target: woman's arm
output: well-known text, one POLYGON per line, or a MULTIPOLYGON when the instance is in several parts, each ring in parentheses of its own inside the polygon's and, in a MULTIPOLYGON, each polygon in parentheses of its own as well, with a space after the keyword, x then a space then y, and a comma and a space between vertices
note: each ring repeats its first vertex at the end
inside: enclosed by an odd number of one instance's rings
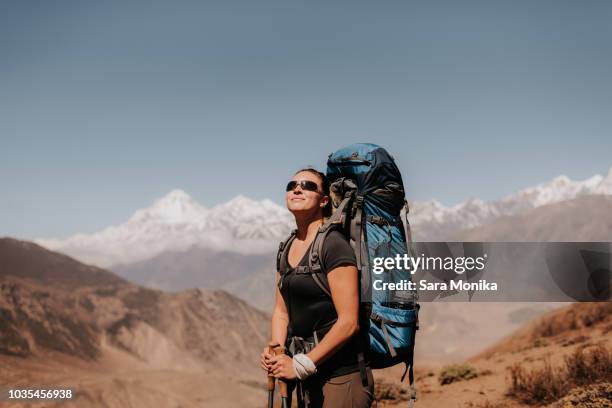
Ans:
POLYGON ((284 300, 281 295, 280 290, 276 286, 275 297, 275 304, 272 316, 271 322, 272 326, 271 331, 271 339, 272 343, 277 343, 284 346, 286 340, 288 324, 289 319, 288 314, 284 300))
MULTIPOLYGON (((271 324, 271 344, 279 344, 284 346, 286 340, 288 323, 289 318, 284 300, 277 285, 275 293, 275 305, 272 313, 271 324)), ((269 370, 271 366, 270 359, 274 356, 268 352, 267 345, 261 355, 260 364, 264 370, 269 370)), ((280 274, 277 277, 277 283, 280 278, 280 274)))
POLYGON ((333 302, 337 313, 338 318, 329 331, 316 347, 311 350, 307 355, 313 362, 317 366, 331 356, 347 342, 359 329, 359 311, 358 272, 356 267, 352 265, 336 267, 327 274, 333 302))

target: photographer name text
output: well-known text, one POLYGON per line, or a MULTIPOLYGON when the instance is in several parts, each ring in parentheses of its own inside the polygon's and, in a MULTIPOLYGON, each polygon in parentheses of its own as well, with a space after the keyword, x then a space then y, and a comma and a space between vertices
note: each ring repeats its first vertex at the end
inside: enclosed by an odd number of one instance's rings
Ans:
MULTIPOLYGON (((405 254, 398 254, 394 257, 379 257, 373 258, 372 273, 376 275, 392 272, 409 272, 412 276, 417 271, 453 271, 459 278, 466 272, 477 271, 484 271, 487 257, 486 252, 483 256, 475 257, 464 256, 460 257, 432 257, 423 255, 415 257, 405 254)), ((375 279, 372 284, 374 290, 379 291, 414 291, 418 290, 427 291, 498 291, 498 284, 481 279, 474 281, 467 279, 446 279, 446 281, 430 281, 426 279, 421 279, 416 282, 409 279, 402 279, 395 281, 391 279, 375 279)))

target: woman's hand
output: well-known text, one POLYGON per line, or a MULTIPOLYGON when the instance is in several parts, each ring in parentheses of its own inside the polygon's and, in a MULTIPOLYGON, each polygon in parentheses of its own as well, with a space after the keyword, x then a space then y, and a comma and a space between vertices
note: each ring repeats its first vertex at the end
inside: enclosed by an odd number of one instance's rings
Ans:
POLYGON ((292 380, 296 378, 296 375, 294 370, 292 358, 285 354, 279 354, 271 358, 271 372, 274 377, 287 380, 292 380))
POLYGON ((264 371, 270 372, 272 362, 271 360, 274 356, 273 354, 269 353, 269 351, 268 347, 265 347, 262 352, 260 358, 260 365, 264 371))

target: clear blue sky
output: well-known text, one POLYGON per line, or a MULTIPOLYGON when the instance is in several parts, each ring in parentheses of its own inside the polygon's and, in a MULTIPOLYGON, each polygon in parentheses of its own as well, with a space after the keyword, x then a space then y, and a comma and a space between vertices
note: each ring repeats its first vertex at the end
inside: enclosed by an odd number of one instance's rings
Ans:
POLYGON ((578 179, 605 172, 612 164, 612 4, 607 1, 450 1, 446 2, 372 1, 21 1, 1 1, 0 7, 0 234, 25 238, 64 237, 77 232, 90 232, 124 221, 135 211, 175 188, 182 188, 207 207, 223 202, 240 193, 257 199, 268 197, 281 204, 284 182, 296 168, 310 164, 323 167, 328 153, 350 142, 371 141, 391 150, 403 172, 410 200, 436 199, 449 206, 472 196, 490 200, 561 174, 578 179))

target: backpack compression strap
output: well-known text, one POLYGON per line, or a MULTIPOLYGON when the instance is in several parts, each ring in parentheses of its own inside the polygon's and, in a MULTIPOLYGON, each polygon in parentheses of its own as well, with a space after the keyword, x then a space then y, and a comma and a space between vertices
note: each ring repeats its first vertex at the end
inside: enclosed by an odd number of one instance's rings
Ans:
POLYGON ((416 257, 416 252, 413 243, 411 229, 410 224, 408 219, 409 209, 408 201, 404 200, 404 205, 402 209, 404 217, 402 218, 400 214, 400 216, 403 226, 403 227, 407 249, 411 256, 416 257))
POLYGON ((362 253, 362 247, 361 243, 362 233, 362 223, 363 219, 362 215, 363 203, 364 200, 363 195, 358 194, 355 199, 353 207, 353 216, 351 221, 350 234, 351 243, 353 247, 356 258, 358 269, 361 271, 363 268, 363 261, 365 261, 365 258, 362 253))

